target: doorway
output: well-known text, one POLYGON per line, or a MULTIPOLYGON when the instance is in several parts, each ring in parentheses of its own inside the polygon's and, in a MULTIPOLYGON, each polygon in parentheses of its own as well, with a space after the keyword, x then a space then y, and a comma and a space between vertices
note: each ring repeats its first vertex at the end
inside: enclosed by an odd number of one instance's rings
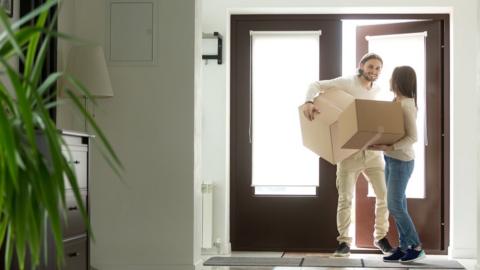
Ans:
MULTIPOLYGON (((336 246, 336 212, 337 194, 335 186, 335 167, 322 159, 300 156, 291 152, 287 146, 298 144, 302 148, 301 142, 296 141, 295 135, 286 135, 289 130, 300 129, 288 120, 288 114, 298 116, 296 109, 303 101, 302 97, 308 85, 301 87, 302 83, 342 76, 342 19, 384 19, 423 20, 419 24, 434 21, 439 32, 440 44, 428 42, 427 46, 437 46, 440 51, 433 57, 439 61, 432 63, 426 62, 426 70, 435 70, 438 76, 426 83, 434 85, 435 91, 430 91, 426 101, 436 103, 425 107, 435 108, 427 117, 427 122, 435 126, 435 134, 440 133, 429 145, 433 154, 426 159, 426 163, 433 172, 424 178, 431 181, 441 178, 434 192, 441 194, 436 198, 432 199, 433 203, 417 202, 429 208, 440 209, 432 221, 435 227, 439 228, 431 245, 425 246, 429 252, 445 253, 448 240, 448 184, 448 159, 448 110, 448 48, 448 42, 444 40, 448 35, 448 15, 416 15, 234 15, 231 19, 231 145, 230 168, 231 190, 230 217, 232 250, 274 250, 331 252, 336 246), (297 92, 281 101, 278 96, 288 92, 289 87, 297 92), (311 74, 311 69, 316 70, 316 75, 295 76, 295 82, 291 83, 293 74, 311 74), (312 63, 305 55, 307 51, 316 58, 312 63), (281 181, 261 182, 266 179, 287 179, 281 181), (317 181, 300 181, 311 177, 317 181), (306 163, 311 164, 309 168, 302 167, 306 163), (259 80, 270 76, 266 81, 259 80), (265 63, 271 63, 270 69, 265 63)), ((371 212, 370 208, 361 204, 372 200, 365 192, 365 182, 359 179, 357 187, 357 206, 367 213, 371 212)), ((364 218, 368 221, 357 219, 356 235, 364 236, 371 233, 362 228, 374 228, 369 222, 372 218, 364 218)), ((370 239, 359 237, 356 245, 367 248, 372 247, 370 239)), ((432 189, 426 183, 425 195, 432 189)), ((383 73, 383 78, 388 78, 390 74, 383 73)), ((361 52, 357 45, 357 58, 361 52)), ((357 211, 357 217, 365 215, 357 211)))

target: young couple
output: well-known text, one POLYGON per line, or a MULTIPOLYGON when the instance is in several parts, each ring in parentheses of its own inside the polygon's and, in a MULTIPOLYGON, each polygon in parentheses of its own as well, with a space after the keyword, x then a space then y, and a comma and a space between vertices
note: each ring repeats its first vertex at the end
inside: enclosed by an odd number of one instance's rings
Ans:
MULTIPOLYGON (((374 243, 386 256, 382 259, 387 262, 412 262, 424 258, 425 254, 421 246, 418 234, 408 212, 405 191, 414 167, 414 155, 413 144, 417 139, 416 118, 417 110, 416 75, 414 70, 408 66, 401 66, 394 69, 390 82, 391 90, 395 95, 394 102, 400 102, 403 111, 405 126, 405 137, 391 145, 371 145, 365 150, 360 151, 337 164, 337 172, 336 185, 338 192, 337 221, 337 227, 339 234, 337 238, 339 244, 333 256, 342 257, 349 256, 352 238, 348 234, 351 218, 351 206, 355 184, 360 173, 364 173, 374 190, 376 197, 375 212, 374 243), (389 211, 394 218, 399 235, 399 245, 395 250, 391 247, 386 237, 389 225, 388 221, 389 211)), ((312 120, 319 111, 313 105, 313 101, 316 96, 326 91, 345 91, 358 99, 375 99, 380 92, 380 88, 374 83, 382 70, 383 62, 380 56, 376 54, 370 53, 363 56, 359 63, 358 74, 348 77, 340 77, 335 79, 319 81, 312 83, 309 88, 306 101, 303 107, 303 112, 308 119, 312 120)))

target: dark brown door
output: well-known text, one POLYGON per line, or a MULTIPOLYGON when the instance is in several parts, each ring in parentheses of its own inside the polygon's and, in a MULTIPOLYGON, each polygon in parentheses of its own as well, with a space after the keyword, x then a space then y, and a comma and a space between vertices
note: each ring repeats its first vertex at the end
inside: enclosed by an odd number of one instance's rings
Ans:
MULTIPOLYGON (((252 146, 249 137, 251 110, 251 50, 250 31, 321 31, 320 44, 320 71, 317 79, 329 79, 341 75, 341 21, 337 18, 332 19, 311 15, 234 15, 231 20, 231 83, 230 174, 231 180, 230 217, 232 250, 311 251, 331 251, 337 246, 336 213, 337 193, 335 185, 335 167, 320 159, 318 164, 320 183, 315 195, 301 196, 256 195, 252 186, 252 146)), ((282 152, 282 146, 279 144, 277 155, 288 154, 282 152)), ((274 117, 275 108, 272 96, 272 117, 274 117)), ((297 90, 306 93, 306 88, 297 90)), ((277 78, 286 81, 290 78, 277 78)), ((293 125, 291 128, 300 128, 293 125)))
MULTIPOLYGON (((416 160, 415 166, 424 166, 424 184, 425 192, 424 198, 407 199, 409 212, 415 224, 424 248, 433 253, 444 253, 446 247, 445 238, 448 232, 445 223, 445 199, 446 180, 444 181, 445 164, 449 162, 444 160, 448 156, 448 144, 444 140, 448 136, 445 121, 448 117, 448 89, 445 89, 448 75, 446 65, 444 48, 447 44, 443 39, 444 22, 440 20, 425 21, 383 25, 364 26, 357 28, 357 60, 368 51, 368 43, 366 36, 376 36, 426 32, 425 43, 425 82, 426 87, 425 104, 419 104, 419 109, 426 108, 426 129, 428 145, 424 145, 425 153, 423 162, 416 160)), ((356 246, 361 247, 373 247, 374 203, 376 199, 367 196, 368 187, 366 181, 361 180, 357 181, 356 197, 356 246)), ((388 237, 394 245, 398 245, 398 235, 392 218, 390 218, 390 229, 388 237)), ((396 53, 404 56, 410 52, 397 48, 396 53)), ((381 74, 389 78, 392 74, 381 74)), ((417 126, 424 124, 417 121, 417 126)))

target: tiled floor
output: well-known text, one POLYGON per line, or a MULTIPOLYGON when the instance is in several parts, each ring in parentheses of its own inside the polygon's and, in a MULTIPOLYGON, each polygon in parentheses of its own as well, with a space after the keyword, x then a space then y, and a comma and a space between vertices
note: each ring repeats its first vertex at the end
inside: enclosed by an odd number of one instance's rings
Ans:
MULTIPOLYGON (((250 267, 242 266, 203 266, 202 270, 274 270, 337 270, 341 269, 348 270, 380 270, 380 268, 342 268, 308 267, 256 267, 248 266, 250 267)), ((312 253, 293 253, 273 252, 234 252, 229 256, 242 257, 294 257, 317 256, 324 256, 328 257, 330 254, 312 253)), ((467 270, 475 270, 476 260, 470 259, 457 259, 457 261, 463 265, 467 270)), ((363 258, 376 259, 381 260, 381 255, 375 254, 352 254, 350 258, 363 258)), ((446 259, 449 257, 442 255, 426 255, 430 258, 446 259)), ((407 270, 406 268, 386 268, 389 270, 407 270)), ((204 261, 213 255, 204 256, 204 261)), ((416 270, 415 268, 409 268, 408 270, 416 270)))

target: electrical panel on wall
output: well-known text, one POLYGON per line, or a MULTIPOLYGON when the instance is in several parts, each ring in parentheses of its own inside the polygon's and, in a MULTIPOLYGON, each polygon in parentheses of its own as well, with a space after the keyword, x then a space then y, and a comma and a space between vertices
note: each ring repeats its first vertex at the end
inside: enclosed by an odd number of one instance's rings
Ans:
POLYGON ((111 0, 107 2, 107 46, 107 57, 109 64, 132 65, 152 65, 156 64, 157 52, 157 22, 156 1, 140 1, 111 0))

